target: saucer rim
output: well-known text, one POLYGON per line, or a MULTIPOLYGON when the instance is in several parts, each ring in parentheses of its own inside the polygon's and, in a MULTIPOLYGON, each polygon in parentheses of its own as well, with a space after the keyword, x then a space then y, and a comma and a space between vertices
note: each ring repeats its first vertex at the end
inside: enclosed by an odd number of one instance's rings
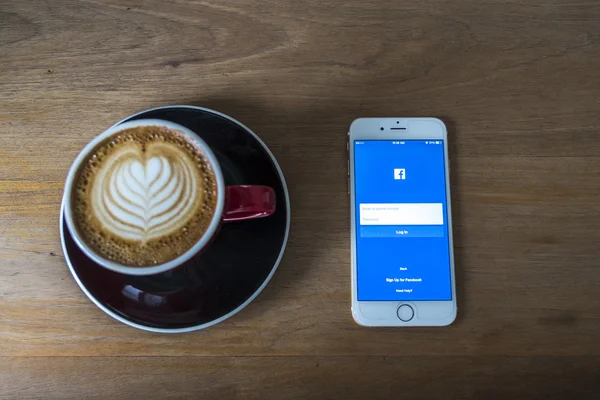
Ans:
POLYGON ((66 263, 74 279, 80 288, 84 293, 94 304, 108 315, 118 321, 134 328, 150 332, 161 333, 182 333, 196 331, 204 329, 222 322, 238 313, 247 306, 260 294, 270 281, 278 268, 286 249, 289 236, 291 217, 290 200, 286 181, 281 168, 274 155, 258 135, 245 125, 239 121, 225 114, 205 107, 186 105, 171 105, 152 108, 140 111, 129 116, 114 124, 111 128, 115 127, 137 116, 150 112, 168 109, 180 108, 184 108, 211 113, 224 118, 236 124, 244 129, 253 136, 266 152, 275 167, 281 181, 285 197, 286 207, 286 227, 284 237, 279 254, 270 272, 262 283, 254 292, 250 297, 233 310, 226 314, 209 322, 184 328, 161 328, 153 327, 134 322, 118 314, 111 310, 95 297, 91 293, 79 277, 72 264, 66 245, 64 223, 65 194, 64 193, 61 202, 59 226, 62 252, 65 256, 66 263))

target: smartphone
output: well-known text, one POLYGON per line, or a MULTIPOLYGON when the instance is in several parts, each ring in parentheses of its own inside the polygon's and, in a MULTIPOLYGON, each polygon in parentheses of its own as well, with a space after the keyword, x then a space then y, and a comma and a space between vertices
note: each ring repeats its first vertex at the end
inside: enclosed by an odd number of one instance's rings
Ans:
POLYGON ((445 124, 437 118, 359 118, 352 123, 348 135, 347 149, 349 153, 348 173, 351 210, 351 248, 352 314, 358 324, 366 326, 447 326, 455 320, 457 311, 455 287, 447 135, 445 124))

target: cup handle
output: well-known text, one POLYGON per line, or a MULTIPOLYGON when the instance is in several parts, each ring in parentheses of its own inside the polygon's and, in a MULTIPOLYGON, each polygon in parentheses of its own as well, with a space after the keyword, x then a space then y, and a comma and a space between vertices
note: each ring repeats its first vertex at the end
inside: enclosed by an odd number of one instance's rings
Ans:
POLYGON ((241 185, 237 186, 227 186, 226 191, 225 204, 222 219, 223 222, 229 222, 246 220, 265 217, 272 215, 275 211, 276 207, 276 199, 275 192, 271 187, 255 185, 241 185))

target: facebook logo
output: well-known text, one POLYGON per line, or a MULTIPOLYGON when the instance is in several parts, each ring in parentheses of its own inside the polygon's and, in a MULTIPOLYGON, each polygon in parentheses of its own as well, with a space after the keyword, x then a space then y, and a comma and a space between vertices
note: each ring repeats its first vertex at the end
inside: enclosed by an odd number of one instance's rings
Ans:
POLYGON ((405 170, 404 168, 400 169, 394 169, 394 179, 397 180, 402 180, 406 179, 406 175, 405 170))

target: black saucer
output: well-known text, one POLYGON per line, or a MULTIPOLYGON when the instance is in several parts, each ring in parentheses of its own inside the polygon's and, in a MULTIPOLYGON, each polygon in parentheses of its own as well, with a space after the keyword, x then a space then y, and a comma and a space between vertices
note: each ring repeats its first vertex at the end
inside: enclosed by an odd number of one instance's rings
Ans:
POLYGON ((268 185, 276 191, 277 208, 275 214, 267 218, 223 224, 213 243, 207 250, 174 270, 152 276, 133 276, 116 273, 99 266, 89 259, 75 244, 65 224, 61 209, 61 239, 66 261, 76 281, 88 297, 105 312, 121 322, 140 329, 159 332, 183 332, 201 329, 218 323, 238 312, 252 301, 266 285, 277 268, 284 251, 289 231, 289 198, 284 178, 276 161, 262 141, 250 130, 231 118, 210 110, 189 106, 168 106, 145 111, 119 122, 147 118, 156 118, 175 122, 191 129, 210 145, 220 162, 227 185, 251 184, 268 185))

